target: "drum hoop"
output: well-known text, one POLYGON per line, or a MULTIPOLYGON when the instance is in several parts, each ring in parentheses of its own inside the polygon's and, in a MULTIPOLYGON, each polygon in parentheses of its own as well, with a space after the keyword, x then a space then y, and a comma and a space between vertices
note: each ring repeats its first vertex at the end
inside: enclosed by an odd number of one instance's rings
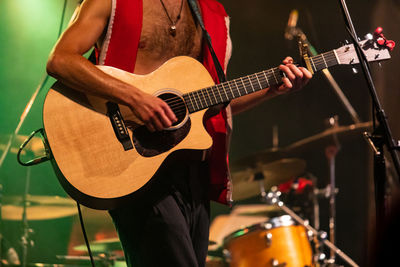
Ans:
POLYGON ((288 215, 285 215, 281 216, 272 218, 265 222, 252 225, 242 228, 233 232, 224 238, 223 243, 223 245, 225 248, 227 244, 234 239, 235 239, 249 233, 259 230, 271 230, 275 228, 291 226, 296 224, 294 220, 288 215))

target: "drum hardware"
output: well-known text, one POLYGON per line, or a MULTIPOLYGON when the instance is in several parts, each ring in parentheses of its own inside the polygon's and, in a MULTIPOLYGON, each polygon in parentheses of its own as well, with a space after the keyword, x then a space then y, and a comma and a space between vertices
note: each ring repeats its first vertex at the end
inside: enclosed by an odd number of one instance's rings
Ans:
POLYGON ((27 167, 27 173, 25 183, 24 193, 22 199, 22 211, 23 209, 22 215, 23 233, 21 237, 22 251, 22 256, 21 265, 22 267, 26 267, 27 263, 28 248, 34 246, 34 242, 31 238, 31 235, 35 232, 29 227, 27 215, 28 193, 30 186, 31 167, 27 167))
MULTIPOLYGON (((329 166, 329 175, 330 179, 329 190, 329 205, 330 209, 329 224, 330 242, 335 245, 336 219, 336 200, 335 195, 336 197, 335 191, 336 187, 335 182, 335 159, 337 154, 340 149, 340 145, 338 139, 337 134, 333 132, 332 136, 333 144, 325 146, 325 155, 327 159, 329 166)), ((331 129, 338 127, 338 116, 335 116, 328 119, 327 122, 331 129)), ((331 248, 330 255, 330 261, 334 262, 335 258, 335 253, 331 248)))
POLYGON ((271 259, 271 266, 276 267, 284 267, 288 264, 285 263, 281 263, 281 265, 278 260, 274 259, 271 259))
MULTIPOLYGON (((312 233, 314 237, 317 237, 320 242, 321 242, 326 246, 333 251, 347 263, 352 266, 359 266, 348 256, 327 239, 327 233, 322 231, 317 231, 316 229, 309 225, 308 221, 304 220, 294 212, 286 206, 283 202, 279 200, 280 195, 281 197, 281 192, 276 189, 274 186, 267 195, 264 200, 268 205, 276 205, 279 207, 293 219, 298 223, 303 226, 312 233)), ((322 264, 333 264, 331 259, 330 259, 322 264)))
MULTIPOLYGON (((97 240, 90 243, 90 249, 94 252, 98 252, 102 253, 110 251, 122 250, 122 246, 118 238, 108 238, 110 239, 97 240)), ((79 251, 87 251, 86 243, 81 245, 73 247, 74 250, 79 251)))
MULTIPOLYGON (((100 265, 98 266, 105 267, 111 267, 116 265, 116 262, 125 260, 124 258, 109 252, 102 252, 93 257, 94 261, 100 265)), ((90 262, 90 257, 88 256, 83 256, 63 255, 57 255, 56 258, 65 261, 65 263, 70 264, 77 266, 82 265, 88 265, 90 262)))
MULTIPOLYGON (((319 228, 319 205, 316 197, 322 193, 324 193, 325 197, 329 199, 329 235, 330 241, 333 245, 335 242, 336 214, 336 202, 335 197, 338 192, 338 190, 335 185, 335 159, 336 155, 340 149, 339 138, 349 138, 361 134, 366 129, 371 128, 372 122, 359 123, 347 126, 338 126, 338 117, 334 116, 326 120, 326 123, 329 127, 323 132, 296 142, 286 148, 281 150, 287 153, 297 153, 302 152, 311 148, 318 149, 325 146, 325 156, 327 160, 329 168, 329 183, 325 189, 316 189, 314 192, 314 221, 315 219, 314 227, 319 228)), ((332 249, 330 252, 330 259, 334 262, 335 253, 332 249)))
POLYGON ((233 198, 237 200, 241 200, 257 196, 261 191, 264 196, 266 194, 265 190, 269 190, 272 186, 280 184, 289 180, 294 177, 301 175, 306 170, 306 163, 304 160, 296 158, 285 158, 269 162, 259 160, 257 155, 251 155, 251 156, 232 162, 232 179, 235 189, 233 192, 233 198), (250 161, 254 162, 245 168, 241 167, 241 166, 250 161))
POLYGON ((271 247, 272 241, 272 233, 268 232, 267 232, 265 236, 266 244, 267 247, 271 247))

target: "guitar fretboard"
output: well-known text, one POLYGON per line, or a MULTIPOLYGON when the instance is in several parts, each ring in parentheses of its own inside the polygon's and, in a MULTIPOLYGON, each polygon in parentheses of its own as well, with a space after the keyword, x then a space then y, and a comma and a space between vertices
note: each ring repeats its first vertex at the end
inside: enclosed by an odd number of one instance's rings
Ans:
MULTIPOLYGON (((183 95, 183 97, 190 113, 192 113, 216 105, 224 103, 236 98, 270 87, 270 86, 280 84, 285 75, 278 67, 270 69, 246 76, 229 81, 209 87, 194 91, 183 95)), ((334 65, 339 64, 334 50, 327 52, 310 58, 310 63, 314 72, 327 68, 334 65)))

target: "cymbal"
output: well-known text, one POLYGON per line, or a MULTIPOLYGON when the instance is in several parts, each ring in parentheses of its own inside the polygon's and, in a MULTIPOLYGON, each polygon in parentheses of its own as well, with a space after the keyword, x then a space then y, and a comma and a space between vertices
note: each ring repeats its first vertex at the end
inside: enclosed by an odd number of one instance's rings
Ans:
POLYGON ((278 185, 304 173, 306 166, 306 162, 303 160, 295 158, 286 158, 267 163, 258 162, 256 167, 250 168, 240 171, 232 172, 232 179, 234 188, 233 193, 233 198, 236 200, 240 200, 256 196, 260 194, 260 185, 259 180, 262 180, 265 190, 269 190, 273 185, 278 185))
POLYGON ((277 205, 257 204, 248 204, 244 205, 237 205, 233 207, 231 214, 241 216, 265 216, 266 218, 271 217, 270 214, 276 212, 281 211, 281 210, 277 205))
MULTIPOLYGON (((43 143, 40 137, 34 136, 27 145, 22 153, 23 156, 26 152, 26 151, 30 151, 36 155, 41 155, 45 153, 43 143)), ((11 145, 10 150, 11 153, 17 154, 20 146, 28 137, 29 136, 23 135, 17 135, 14 139, 11 145)), ((0 135, 0 151, 4 151, 6 148, 8 143, 11 136, 12 135, 0 135)))
POLYGON ((359 134, 361 138, 361 133, 366 130, 370 129, 372 126, 372 121, 360 123, 344 126, 339 126, 330 128, 322 132, 317 134, 298 141, 283 149, 283 151, 290 152, 300 152, 306 149, 320 148, 332 141, 332 136, 336 135, 340 143, 341 139, 355 137, 359 134))
MULTIPOLYGON (((111 251, 122 250, 122 247, 120 242, 118 238, 110 238, 108 239, 104 239, 91 242, 90 243, 90 247, 91 251, 96 252, 107 252, 111 251)), ((73 247, 74 250, 79 251, 87 251, 87 250, 86 244, 78 245, 78 246, 73 247)))
MULTIPOLYGON (((77 213, 77 209, 74 200, 68 198, 64 198, 59 196, 35 196, 27 195, 27 207, 26 211, 28 220, 39 220, 54 219, 73 215, 77 213)), ((23 198, 20 196, 6 196, 3 198, 2 213, 2 218, 5 220, 22 220, 23 206, 23 198)))
POLYGON ((230 161, 230 169, 232 172, 239 171, 243 171, 244 169, 257 167, 260 163, 266 163, 270 162, 284 158, 281 149, 277 148, 271 148, 258 152, 254 153, 244 157, 234 160, 230 161))

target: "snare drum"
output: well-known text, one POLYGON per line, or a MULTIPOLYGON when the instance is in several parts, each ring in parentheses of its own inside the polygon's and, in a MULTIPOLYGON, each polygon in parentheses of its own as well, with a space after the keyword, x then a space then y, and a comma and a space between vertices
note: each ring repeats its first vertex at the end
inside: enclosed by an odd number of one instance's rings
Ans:
POLYGON ((312 251, 305 228, 300 225, 296 225, 289 215, 282 216, 273 218, 263 223, 250 226, 234 232, 224 239, 224 247, 227 252, 227 257, 231 267, 259 267, 274 266, 297 267, 311 266, 312 262, 312 251))

